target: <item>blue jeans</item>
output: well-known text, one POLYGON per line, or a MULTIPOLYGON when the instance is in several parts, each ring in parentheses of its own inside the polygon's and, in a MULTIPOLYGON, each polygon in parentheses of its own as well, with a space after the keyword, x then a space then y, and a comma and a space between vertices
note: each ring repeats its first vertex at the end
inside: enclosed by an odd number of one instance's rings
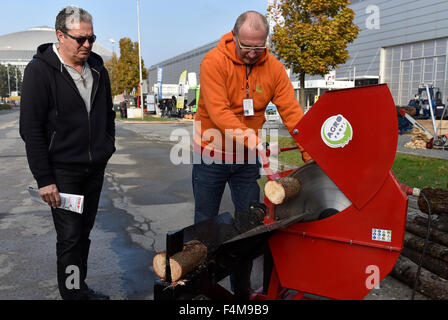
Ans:
POLYGON ((260 163, 252 164, 247 164, 247 161, 243 164, 205 164, 202 160, 202 164, 193 164, 192 178, 194 198, 195 200, 195 211, 194 222, 197 223, 208 219, 218 215, 221 201, 225 189, 226 183, 229 183, 233 205, 236 211, 245 212, 249 212, 249 208, 250 202, 260 201, 260 189, 257 181, 260 177, 259 171, 260 167, 260 163))

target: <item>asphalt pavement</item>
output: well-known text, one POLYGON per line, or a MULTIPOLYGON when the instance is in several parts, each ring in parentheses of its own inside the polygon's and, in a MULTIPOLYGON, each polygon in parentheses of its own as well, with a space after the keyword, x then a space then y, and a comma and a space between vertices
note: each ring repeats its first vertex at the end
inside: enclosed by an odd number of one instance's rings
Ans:
MULTIPOLYGON (((117 150, 107 167, 96 223, 91 234, 92 241, 87 282, 93 289, 109 294, 113 300, 136 299, 153 299, 154 274, 152 268, 152 259, 156 252, 165 250, 165 233, 192 225, 194 206, 191 183, 191 163, 176 165, 170 160, 177 152, 174 146, 188 145, 192 132, 192 122, 138 124, 117 121, 116 143, 117 150)), ((49 208, 31 201, 26 190, 27 186, 36 186, 28 167, 23 143, 18 134, 18 109, 11 111, 0 111, 0 173, 1 177, 0 192, 2 196, 0 200, 0 300, 54 300, 60 299, 56 283, 56 257, 55 252, 56 236, 49 208)), ((385 278, 378 289, 374 289, 365 299, 378 300, 410 299, 411 290, 390 276, 385 278)), ((255 262, 252 277, 253 289, 261 287, 262 259, 255 262)), ((221 205, 221 212, 233 212, 230 194, 227 187, 221 205)), ((229 287, 227 278, 221 285, 229 287)), ((417 293, 416 299, 426 299, 417 293)))
MULTIPOLYGON (((117 121, 116 140, 117 151, 108 163, 96 222, 91 234, 91 244, 87 282, 94 290, 109 294, 114 300, 133 299, 153 299, 154 274, 152 268, 152 260, 155 253, 165 250, 165 233, 193 224, 193 205, 191 182, 191 164, 175 165, 170 161, 170 153, 175 142, 170 140, 171 133, 175 128, 179 132, 188 134, 192 124, 157 124, 149 125, 127 124, 117 121)), ((50 211, 46 205, 36 203, 31 200, 27 191, 28 186, 36 186, 28 167, 24 145, 18 133, 19 109, 11 111, 0 111, 0 172, 1 176, 0 197, 0 300, 47 300, 60 299, 56 279, 56 236, 50 211)), ((220 209, 231 210, 230 196, 227 189, 220 209)))

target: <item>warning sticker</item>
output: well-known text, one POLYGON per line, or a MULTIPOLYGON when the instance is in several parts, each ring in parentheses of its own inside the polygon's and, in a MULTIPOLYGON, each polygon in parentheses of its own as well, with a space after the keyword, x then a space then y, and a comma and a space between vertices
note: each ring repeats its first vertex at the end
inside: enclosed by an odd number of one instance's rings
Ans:
POLYGON ((372 240, 387 242, 391 242, 391 236, 392 232, 391 230, 377 229, 373 228, 372 231, 372 240))

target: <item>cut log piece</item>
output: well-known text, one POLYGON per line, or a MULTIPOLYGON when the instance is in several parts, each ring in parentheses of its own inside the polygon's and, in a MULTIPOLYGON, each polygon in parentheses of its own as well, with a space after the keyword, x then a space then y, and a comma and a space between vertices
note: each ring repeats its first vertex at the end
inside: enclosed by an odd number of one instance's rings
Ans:
MULTIPOLYGON (((439 230, 439 231, 448 232, 448 222, 436 221, 431 221, 431 228, 439 230)), ((413 222, 414 222, 420 225, 425 226, 427 225, 428 221, 427 219, 423 217, 418 216, 414 218, 413 222)))
MULTIPOLYGON (((435 258, 448 262, 448 247, 443 246, 428 240, 425 251, 425 256, 429 255, 435 258)), ((416 250, 421 252, 424 246, 424 239, 413 234, 405 231, 404 240, 404 245, 408 247, 416 250)))
MULTIPOLYGON (((423 268, 421 268, 419 279, 417 283, 417 291, 434 300, 448 300, 448 281, 423 268)), ((418 265, 402 255, 400 255, 391 273, 391 275, 413 288, 418 269, 418 265)))
MULTIPOLYGON (((431 214, 435 214, 439 215, 441 214, 448 213, 448 190, 442 189, 434 189, 429 187, 421 190, 421 194, 422 194, 426 197, 430 204, 431 214)), ((429 209, 428 211, 428 206, 425 200, 422 195, 420 195, 418 199, 418 205, 420 210, 428 215, 429 209)))
MULTIPOLYGON (((172 283, 177 281, 200 265, 205 261, 207 254, 207 247, 199 241, 193 240, 184 245, 183 250, 170 257, 170 264, 172 283)), ((165 279, 166 273, 166 252, 160 252, 155 255, 153 259, 153 267, 154 271, 161 279, 165 279)))
MULTIPOLYGON (((448 246, 448 233, 443 232, 434 228, 433 227, 431 223, 431 228, 429 238, 429 240, 445 246, 448 246)), ((420 237, 425 238, 426 238, 427 228, 426 224, 425 226, 418 224, 414 222, 410 219, 408 219, 406 223, 406 230, 420 237)))
POLYGON ((271 203, 278 205, 283 203, 293 198, 299 194, 300 190, 300 181, 292 177, 287 176, 277 180, 268 181, 265 185, 265 195, 271 203))
MULTIPOLYGON (((448 263, 439 259, 434 258, 426 254, 425 254, 422 261, 422 267, 423 267, 444 279, 448 280, 448 263)), ((421 252, 407 247, 404 247, 401 254, 408 258, 418 265, 420 262, 421 252)))

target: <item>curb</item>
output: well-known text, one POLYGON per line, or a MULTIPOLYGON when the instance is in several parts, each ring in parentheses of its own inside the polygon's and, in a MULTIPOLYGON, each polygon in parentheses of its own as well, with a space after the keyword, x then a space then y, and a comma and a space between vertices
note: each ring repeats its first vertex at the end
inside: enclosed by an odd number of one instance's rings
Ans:
POLYGON ((193 122, 193 120, 189 120, 173 121, 129 121, 117 119, 119 121, 126 124, 180 124, 193 122))

